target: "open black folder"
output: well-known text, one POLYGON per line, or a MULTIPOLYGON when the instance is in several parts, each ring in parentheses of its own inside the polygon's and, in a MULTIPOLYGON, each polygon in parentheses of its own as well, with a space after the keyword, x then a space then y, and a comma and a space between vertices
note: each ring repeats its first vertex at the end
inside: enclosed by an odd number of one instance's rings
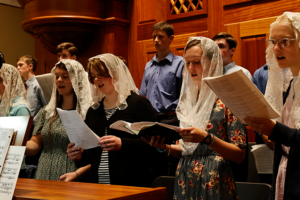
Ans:
POLYGON ((181 137, 178 132, 175 131, 180 129, 180 127, 170 125, 157 122, 141 122, 131 123, 124 121, 119 120, 111 125, 110 128, 123 131, 129 133, 133 135, 137 135, 141 137, 143 137, 149 140, 151 139, 151 136, 156 136, 160 134, 161 138, 165 137, 165 139, 164 143, 169 144, 175 143, 173 142, 182 138, 181 137))

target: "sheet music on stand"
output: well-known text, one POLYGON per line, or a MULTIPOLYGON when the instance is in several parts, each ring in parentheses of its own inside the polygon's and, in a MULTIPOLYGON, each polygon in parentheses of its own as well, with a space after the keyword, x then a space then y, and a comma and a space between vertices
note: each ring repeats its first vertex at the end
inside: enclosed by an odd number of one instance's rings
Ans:
POLYGON ((12 139, 13 135, 14 129, 2 128, 0 128, 0 174, 2 171, 3 167, 6 155, 7 155, 8 149, 12 139))
POLYGON ((0 175, 0 199, 3 200, 11 200, 13 197, 14 192, 18 178, 19 173, 23 159, 26 147, 24 146, 10 146, 5 160, 3 169, 0 175))

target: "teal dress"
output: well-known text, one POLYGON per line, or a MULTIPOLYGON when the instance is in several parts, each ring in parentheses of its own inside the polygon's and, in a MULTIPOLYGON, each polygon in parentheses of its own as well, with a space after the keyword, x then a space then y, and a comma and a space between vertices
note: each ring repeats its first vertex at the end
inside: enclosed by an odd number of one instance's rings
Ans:
MULTIPOLYGON (((199 144, 196 150, 190 155, 182 156, 177 167, 175 177, 174 200, 184 200, 238 200, 238 196, 235 183, 229 162, 217 153, 207 145, 203 144, 199 144)), ((224 105, 221 100, 217 100, 212 111, 209 121, 207 125, 206 131, 212 134, 216 137, 216 140, 220 139, 233 144, 241 148, 246 148, 246 132, 245 128, 229 110, 224 105)))
MULTIPOLYGON (((21 104, 14 107, 11 107, 7 116, 30 116, 31 114, 30 110, 27 105, 23 104, 21 104)), ((12 103, 17 103, 20 99, 21 97, 19 96, 12 100, 12 103)))
MULTIPOLYGON (((18 105, 14 107, 10 107, 9 113, 5 116, 30 116, 31 114, 30 110, 27 105, 23 104, 19 104, 21 105, 18 105)), ((17 103, 21 98, 21 96, 19 96, 15 98, 12 101, 12 103, 17 103)), ((1 99, 0 102, 1 104, 1 99)))

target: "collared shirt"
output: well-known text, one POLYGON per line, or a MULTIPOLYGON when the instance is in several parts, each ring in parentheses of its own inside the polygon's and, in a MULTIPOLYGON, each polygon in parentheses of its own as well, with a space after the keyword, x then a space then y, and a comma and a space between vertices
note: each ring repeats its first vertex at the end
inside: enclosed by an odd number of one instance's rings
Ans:
POLYGON ((34 118, 34 120, 36 115, 37 115, 41 108, 48 104, 48 101, 45 96, 35 76, 33 76, 28 80, 26 81, 27 93, 27 99, 30 105, 31 113, 31 114, 34 118))
POLYGON ((264 65, 255 71, 255 73, 254 73, 252 81, 256 86, 262 93, 263 94, 265 94, 265 91, 268 79, 268 67, 266 63, 265 65, 264 65))
POLYGON ((166 113, 175 110, 177 106, 179 99, 182 82, 183 58, 179 56, 176 56, 170 51, 168 55, 164 59, 160 61, 157 60, 157 55, 154 56, 152 60, 147 63, 145 69, 143 78, 142 83, 139 94, 145 96, 149 100, 156 112, 161 113, 166 113))
POLYGON ((252 80, 252 76, 250 72, 246 69, 240 66, 236 65, 234 61, 233 61, 227 65, 223 67, 223 75, 231 73, 239 70, 242 69, 246 76, 251 80, 252 80))

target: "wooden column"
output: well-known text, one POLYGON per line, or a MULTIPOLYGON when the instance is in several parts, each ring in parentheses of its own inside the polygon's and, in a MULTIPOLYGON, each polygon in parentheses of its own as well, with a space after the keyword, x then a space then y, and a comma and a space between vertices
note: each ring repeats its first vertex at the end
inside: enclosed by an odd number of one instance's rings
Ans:
POLYGON ((217 33, 224 31, 224 27, 223 6, 223 0, 208 0, 208 15, 207 22, 208 32, 208 36, 209 38, 213 38, 217 33))

